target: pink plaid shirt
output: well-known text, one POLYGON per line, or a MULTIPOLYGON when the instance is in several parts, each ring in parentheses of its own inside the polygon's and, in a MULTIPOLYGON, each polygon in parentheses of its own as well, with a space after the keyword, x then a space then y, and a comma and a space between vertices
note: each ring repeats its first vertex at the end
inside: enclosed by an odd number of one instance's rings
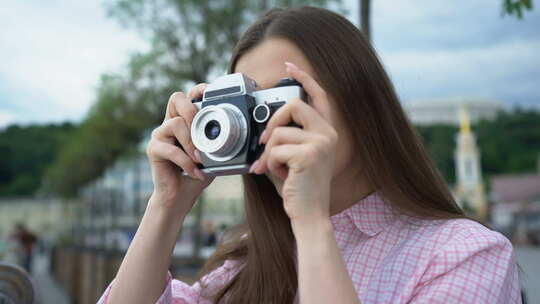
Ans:
MULTIPOLYGON (((515 259, 511 243, 504 236, 473 221, 464 219, 444 220, 412 220, 407 217, 393 215, 388 205, 375 193, 331 218, 334 227, 336 239, 349 274, 353 282, 359 298, 363 304, 374 303, 502 303, 506 304, 521 303, 520 287, 515 259)), ((191 286, 178 280, 173 280, 169 274, 168 284, 157 303, 187 304, 196 303, 212 303, 201 296, 201 288, 198 282, 191 286)), ((237 273, 239 263, 232 261, 228 261, 203 279, 213 291, 237 273)), ((105 303, 111 286, 109 286, 98 303, 105 303)))

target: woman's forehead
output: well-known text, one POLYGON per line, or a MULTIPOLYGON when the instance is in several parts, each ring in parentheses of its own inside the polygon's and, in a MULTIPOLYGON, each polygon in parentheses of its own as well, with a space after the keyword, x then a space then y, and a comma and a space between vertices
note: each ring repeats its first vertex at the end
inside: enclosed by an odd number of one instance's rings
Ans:
POLYGON ((261 89, 271 88, 282 78, 288 77, 284 63, 287 61, 292 62, 310 74, 312 74, 312 70, 311 66, 301 51, 295 45, 284 39, 274 38, 270 38, 260 44, 251 50, 242 55, 237 62, 235 72, 240 72, 255 80, 261 89))

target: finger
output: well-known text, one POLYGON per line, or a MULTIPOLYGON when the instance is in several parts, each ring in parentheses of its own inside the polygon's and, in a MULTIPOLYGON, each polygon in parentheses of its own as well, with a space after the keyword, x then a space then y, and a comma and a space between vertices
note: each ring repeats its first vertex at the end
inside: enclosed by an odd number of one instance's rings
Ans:
POLYGON ((205 89, 207 85, 206 83, 200 83, 190 89, 187 95, 187 100, 182 103, 178 106, 177 103, 177 110, 180 115, 184 117, 189 127, 191 127, 192 121, 197 111, 197 107, 193 104, 192 100, 198 98, 202 97, 205 89))
POLYGON ((182 98, 186 95, 182 92, 174 92, 169 98, 166 109, 165 120, 175 117, 179 115, 176 109, 175 102, 175 100, 177 100, 182 98))
POLYGON ((181 146, 181 147, 190 157, 194 161, 198 161, 197 157, 195 157, 195 151, 196 149, 191 139, 190 129, 182 116, 178 116, 170 119, 164 122, 160 128, 156 129, 155 135, 157 139, 170 143, 174 143, 174 140, 171 141, 171 138, 177 140, 181 146))
POLYGON ((192 160, 191 160, 183 150, 176 146, 172 144, 158 140, 159 139, 153 139, 148 146, 147 153, 150 159, 157 160, 165 160, 173 162, 175 164, 188 174, 190 177, 202 180, 205 178, 192 160))
POLYGON ((302 84, 304 89, 308 95, 315 99, 324 98, 326 95, 325 91, 321 87, 309 74, 302 70, 292 63, 288 62, 285 62, 286 68, 287 73, 293 78, 302 84))
POLYGON ((288 165, 289 161, 294 157, 299 155, 301 152, 301 145, 287 144, 288 145, 283 145, 272 147, 268 154, 268 160, 267 162, 269 171, 273 174, 284 180, 287 178, 289 168, 288 165))
POLYGON ((190 100, 191 101, 193 99, 202 97, 205 89, 207 85, 206 83, 199 83, 191 89, 190 90, 187 95, 187 96, 190 100))
POLYGON ((186 151, 193 161, 198 161, 198 158, 196 156, 196 148, 193 143, 191 137, 190 129, 188 125, 183 116, 179 116, 168 120, 165 124, 165 128, 168 129, 169 134, 173 134, 178 141, 184 151, 186 151))
POLYGON ((304 130, 298 128, 292 127, 277 127, 273 132, 266 145, 263 154, 259 157, 258 168, 257 172, 265 172, 267 168, 267 161, 268 155, 267 151, 269 151, 275 146, 286 144, 298 144, 305 143, 309 137, 309 133, 304 130))
POLYGON ((182 116, 185 120, 188 126, 190 127, 193 119, 197 111, 196 107, 191 101, 191 99, 182 92, 175 92, 170 96, 169 102, 167 106, 167 110, 165 120, 171 119, 172 117, 182 116))
POLYGON ((268 122, 264 133, 261 137, 261 142, 265 143, 270 137, 274 129, 280 126, 285 126, 292 122, 294 122, 302 127, 306 130, 315 131, 321 131, 327 123, 320 115, 317 111, 299 99, 293 99, 277 110, 268 122))
POLYGON ((276 145, 285 144, 297 144, 302 143, 306 141, 309 135, 307 131, 296 127, 278 126, 273 130, 271 135, 266 144, 266 148, 276 145))

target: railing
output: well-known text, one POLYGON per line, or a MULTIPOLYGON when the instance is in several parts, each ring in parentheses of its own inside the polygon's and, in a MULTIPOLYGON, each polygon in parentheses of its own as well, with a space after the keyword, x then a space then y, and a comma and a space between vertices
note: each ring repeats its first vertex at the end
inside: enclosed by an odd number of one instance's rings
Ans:
MULTIPOLYGON (((113 280, 123 259, 125 252, 99 249, 76 247, 54 248, 52 252, 52 258, 51 262, 52 272, 58 281, 70 295, 74 304, 93 304, 97 301, 111 281, 113 280)), ((204 260, 195 258, 182 258, 174 257, 171 266, 171 271, 174 277, 180 277, 187 282, 191 283, 204 260)))

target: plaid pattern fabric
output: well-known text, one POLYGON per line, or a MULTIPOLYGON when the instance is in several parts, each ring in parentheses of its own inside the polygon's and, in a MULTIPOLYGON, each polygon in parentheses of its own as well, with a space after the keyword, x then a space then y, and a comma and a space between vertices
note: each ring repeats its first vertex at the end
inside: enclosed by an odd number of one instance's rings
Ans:
MULTIPOLYGON (((349 274, 353 282, 362 304, 375 303, 496 303, 506 304, 521 303, 520 285, 512 244, 501 234, 491 230, 476 222, 465 219, 439 220, 421 220, 394 214, 389 206, 378 194, 374 193, 347 209, 331 217, 336 239, 349 274)), ((163 294, 157 303, 189 304, 194 303, 210 303, 201 293, 201 286, 197 282, 191 286, 171 278, 169 273, 168 283, 163 294)), ((228 261, 203 279, 209 286, 209 290, 215 290, 237 273, 236 262, 228 261)), ((98 303, 106 303, 109 286, 98 303)))

